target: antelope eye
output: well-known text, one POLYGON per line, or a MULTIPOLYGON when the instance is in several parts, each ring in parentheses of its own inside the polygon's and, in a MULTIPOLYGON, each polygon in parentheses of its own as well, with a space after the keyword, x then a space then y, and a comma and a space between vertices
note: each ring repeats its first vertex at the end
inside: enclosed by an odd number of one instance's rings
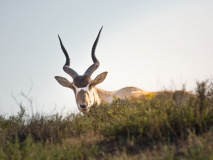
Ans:
POLYGON ((72 87, 73 91, 76 91, 75 87, 73 85, 72 87))
POLYGON ((89 84, 89 89, 93 88, 92 87, 92 84, 89 84))

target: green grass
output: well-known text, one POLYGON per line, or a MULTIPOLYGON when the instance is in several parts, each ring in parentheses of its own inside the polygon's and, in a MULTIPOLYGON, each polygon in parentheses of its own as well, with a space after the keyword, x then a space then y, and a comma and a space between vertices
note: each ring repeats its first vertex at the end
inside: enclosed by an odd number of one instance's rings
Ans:
POLYGON ((152 96, 148 96, 145 100, 136 102, 132 100, 128 101, 115 98, 111 105, 105 104, 98 108, 94 106, 89 113, 84 115, 80 114, 72 114, 64 118, 58 114, 50 116, 43 116, 38 113, 30 117, 26 115, 24 107, 20 105, 20 111, 17 115, 6 118, 0 115, 0 159, 65 159, 158 159, 166 159, 164 160, 181 159, 185 160, 194 159, 213 159, 213 85, 209 82, 197 83, 196 90, 196 96, 191 96, 185 101, 181 101, 181 98, 177 104, 171 96, 163 96, 159 98, 152 96))

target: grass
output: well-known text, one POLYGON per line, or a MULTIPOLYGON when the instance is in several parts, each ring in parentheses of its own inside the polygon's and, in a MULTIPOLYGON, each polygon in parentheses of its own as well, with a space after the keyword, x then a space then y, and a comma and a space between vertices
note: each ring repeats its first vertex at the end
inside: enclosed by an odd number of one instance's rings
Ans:
POLYGON ((157 98, 154 96, 147 96, 146 100, 136 102, 132 100, 128 101, 115 98, 109 108, 106 103, 100 107, 94 107, 89 113, 84 115, 80 114, 72 114, 64 118, 58 114, 50 116, 45 116, 38 113, 30 117, 26 115, 24 107, 20 104, 20 112, 15 116, 11 116, 7 118, 0 116, 0 159, 51 159, 145 159, 163 159, 167 160, 178 159, 188 160, 193 159, 213 159, 213 84, 210 82, 206 82, 197 83, 195 96, 191 96, 185 101, 181 101, 181 98, 177 104, 170 95, 164 96, 157 98))

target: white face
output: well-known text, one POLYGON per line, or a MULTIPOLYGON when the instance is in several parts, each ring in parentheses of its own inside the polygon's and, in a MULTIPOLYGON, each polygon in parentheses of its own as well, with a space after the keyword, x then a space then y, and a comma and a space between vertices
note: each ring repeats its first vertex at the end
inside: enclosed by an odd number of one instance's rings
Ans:
POLYGON ((94 88, 92 88, 90 83, 85 87, 80 88, 76 86, 73 84, 75 94, 76 100, 77 105, 80 111, 84 112, 88 112, 90 108, 95 102, 94 92, 94 88))

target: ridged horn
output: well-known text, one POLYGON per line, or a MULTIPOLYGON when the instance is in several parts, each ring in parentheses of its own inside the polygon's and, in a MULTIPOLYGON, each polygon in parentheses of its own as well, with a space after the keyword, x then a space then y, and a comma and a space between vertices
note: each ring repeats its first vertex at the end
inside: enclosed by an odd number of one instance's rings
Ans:
POLYGON ((99 39, 103 26, 102 26, 94 43, 92 49, 92 59, 94 64, 93 64, 88 68, 84 74, 85 75, 89 77, 91 76, 94 71, 98 68, 100 63, 99 62, 97 58, 96 57, 95 53, 96 47, 98 43, 99 39))
POLYGON ((61 48, 66 58, 66 61, 64 67, 63 65, 63 70, 73 78, 76 78, 74 77, 78 76, 77 72, 73 70, 73 69, 69 67, 70 65, 70 60, 69 55, 64 46, 59 35, 58 36, 60 42, 61 48))

